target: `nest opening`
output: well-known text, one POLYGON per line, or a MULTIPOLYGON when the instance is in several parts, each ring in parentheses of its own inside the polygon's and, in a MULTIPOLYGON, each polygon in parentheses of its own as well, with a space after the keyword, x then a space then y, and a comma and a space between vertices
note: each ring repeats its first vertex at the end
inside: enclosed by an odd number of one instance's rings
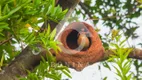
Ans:
MULTIPOLYGON (((68 35, 66 39, 67 46, 71 49, 76 49, 76 51, 79 46, 77 43, 77 39, 78 39, 79 32, 75 30, 72 30, 68 35)), ((91 43, 91 39, 92 38, 88 37, 90 44, 89 42, 89 47, 85 49, 80 50, 82 51, 85 51, 90 48, 91 43)))

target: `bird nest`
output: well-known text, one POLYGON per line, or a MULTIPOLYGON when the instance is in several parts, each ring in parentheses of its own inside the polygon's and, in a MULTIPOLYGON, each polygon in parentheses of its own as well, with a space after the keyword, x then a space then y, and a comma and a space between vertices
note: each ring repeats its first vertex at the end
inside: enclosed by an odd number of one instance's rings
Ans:
POLYGON ((62 51, 58 54, 56 54, 56 57, 57 61, 61 62, 68 66, 73 68, 79 71, 86 67, 87 66, 94 63, 98 61, 103 57, 104 53, 104 49, 102 45, 102 43, 97 33, 93 28, 92 26, 86 23, 82 22, 74 22, 70 24, 63 30, 63 32, 59 35, 58 39, 62 44, 63 45, 59 45, 62 51), (84 46, 78 44, 79 41, 78 40, 79 35, 83 34, 84 32, 86 37, 86 38, 89 42, 88 43, 83 40, 82 40, 81 44, 82 43, 86 45, 88 46, 84 48, 84 46), (83 28, 83 32, 82 30, 83 28))

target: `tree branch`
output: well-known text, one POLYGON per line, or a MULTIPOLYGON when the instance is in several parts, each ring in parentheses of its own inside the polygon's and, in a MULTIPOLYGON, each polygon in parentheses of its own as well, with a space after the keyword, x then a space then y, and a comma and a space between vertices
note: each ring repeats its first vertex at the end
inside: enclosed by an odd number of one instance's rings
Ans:
POLYGON ((89 11, 88 7, 83 3, 81 2, 79 2, 79 4, 81 7, 85 12, 86 15, 87 13, 89 17, 92 18, 92 15, 93 13, 89 11))
POLYGON ((8 38, 7 40, 1 41, 0 40, 0 45, 2 45, 6 43, 12 39, 12 37, 8 38))
MULTIPOLYGON (((128 58, 130 58, 142 60, 142 50, 140 49, 135 48, 135 49, 132 50, 128 56, 128 58)), ((102 57, 101 61, 107 60, 110 56, 116 54, 111 50, 106 50, 104 54, 105 54, 103 58, 102 57)))

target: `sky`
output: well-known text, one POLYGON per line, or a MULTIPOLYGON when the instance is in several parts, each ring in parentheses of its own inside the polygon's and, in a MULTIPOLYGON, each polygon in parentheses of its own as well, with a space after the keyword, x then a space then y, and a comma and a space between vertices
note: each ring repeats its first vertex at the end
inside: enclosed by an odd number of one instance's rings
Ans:
MULTIPOLYGON (((110 65, 111 69, 111 71, 108 69, 104 67, 103 67, 102 63, 98 62, 97 63, 93 63, 95 64, 89 66, 85 68, 81 71, 77 71, 73 69, 69 68, 71 73, 72 79, 70 79, 64 75, 63 74, 63 79, 61 80, 103 80, 104 77, 107 77, 107 80, 114 80, 119 79, 118 75, 117 77, 115 73, 116 72, 114 68, 112 67, 112 63, 107 63, 110 65), (99 65, 101 69, 99 71, 99 65)), ((141 27, 137 29, 136 32, 139 36, 139 38, 132 40, 133 39, 128 39, 128 41, 130 45, 129 46, 126 42, 126 47, 132 46, 132 45, 136 47, 137 48, 141 48, 141 46, 137 45, 138 43, 142 42, 142 21, 141 23, 142 19, 142 16, 138 17, 140 18, 134 18, 133 21, 134 21, 141 27)), ((100 29, 100 32, 99 30, 98 34, 103 35, 105 34, 103 33, 108 33, 109 31, 110 30, 102 25, 102 21, 101 20, 95 25, 89 20, 84 20, 82 16, 80 14, 79 21, 81 22, 85 22, 91 25, 100 29)), ((133 66, 132 64, 130 72, 131 71, 133 72, 136 73, 135 70, 134 64, 133 66)), ((67 26, 69 24, 67 23, 63 26, 67 26)), ((141 70, 142 72, 142 67, 141 70)))
MULTIPOLYGON (((99 61, 98 63, 94 63, 94 64, 89 66, 85 68, 81 71, 79 72, 73 69, 70 69, 71 73, 72 79, 68 79, 71 80, 104 80, 101 78, 107 77, 107 80, 116 80, 116 78, 119 79, 119 78, 120 77, 116 76, 115 71, 115 69, 113 68, 111 63, 109 63, 110 66, 112 70, 111 71, 108 69, 104 67, 103 66, 99 61), (99 65, 101 69, 100 71, 99 69, 99 65)), ((135 46, 137 48, 141 48, 141 46, 136 45, 142 41, 142 32, 141 34, 142 28, 142 21, 141 23, 142 19, 142 16, 138 17, 140 18, 136 18, 132 20, 134 21, 140 26, 136 31, 136 32, 139 36, 139 38, 134 40, 130 39, 128 41, 131 47, 132 45, 135 46)), ((101 35, 105 35, 103 34, 109 31, 110 30, 102 25, 102 21, 99 21, 99 23, 95 25, 92 24, 89 20, 85 21, 82 19, 80 19, 80 21, 85 22, 93 26, 94 26, 98 27, 101 31, 98 33, 101 35)), ((129 70, 135 73, 135 68, 133 64, 131 67, 131 70, 129 70)), ((63 80, 66 80, 67 77, 63 76, 63 80)), ((126 46, 129 47, 129 46, 126 42, 126 46)), ((142 67, 141 70, 142 72, 142 67)))
MULTIPOLYGON (((98 63, 94 63, 94 64, 89 66, 85 68, 81 71, 77 71, 73 69, 69 68, 71 72, 72 79, 67 79, 69 78, 64 75, 63 74, 63 79, 61 80, 104 80, 101 78, 107 77, 107 80, 116 80, 116 78, 119 79, 116 75, 115 73, 115 69, 113 68, 111 63, 108 63, 110 66, 112 70, 111 71, 108 69, 104 67, 103 66, 100 62, 96 62, 98 63), (99 71, 99 65, 101 69, 99 71)), ((142 16, 138 17, 140 18, 136 18, 132 20, 134 21, 141 27, 137 29, 136 32, 139 36, 140 37, 134 40, 130 39, 128 39, 128 41, 131 47, 132 45, 136 47, 136 48, 140 48, 142 47, 136 44, 140 43, 142 40, 142 32, 141 34, 142 28, 142 16)), ((80 15, 79 20, 81 22, 85 22, 91 25, 100 29, 100 31, 98 32, 100 35, 104 35, 104 33, 108 33, 109 31, 110 30, 102 25, 102 21, 101 20, 95 25, 89 20, 85 20, 84 21, 83 16, 80 15)), ((131 67, 131 70, 129 70, 135 73, 135 68, 133 64, 131 67)), ((126 42, 126 46, 129 47, 129 46, 126 42)), ((68 25, 68 24, 67 22, 64 26, 68 25)), ((142 67, 141 70, 142 72, 142 67)))

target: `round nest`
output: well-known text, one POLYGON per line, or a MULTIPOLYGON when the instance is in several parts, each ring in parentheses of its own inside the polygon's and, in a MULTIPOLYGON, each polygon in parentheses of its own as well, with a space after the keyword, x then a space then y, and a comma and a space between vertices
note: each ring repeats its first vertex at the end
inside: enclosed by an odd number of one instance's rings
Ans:
POLYGON ((79 71, 86 67, 87 66, 94 63, 98 61, 103 57, 104 53, 104 49, 102 45, 102 43, 97 33, 93 28, 92 26, 86 23, 82 22, 74 22, 70 24, 63 30, 63 32, 59 35, 58 39, 62 44, 63 45, 59 45, 62 51, 58 54, 56 54, 56 57, 57 61, 61 62, 68 66, 73 68, 79 71), (86 37, 87 37, 89 41, 89 45, 88 47, 84 49, 79 47, 78 43, 77 45, 78 35, 82 32, 81 30, 82 28, 85 29, 86 34, 87 32, 86 37))

